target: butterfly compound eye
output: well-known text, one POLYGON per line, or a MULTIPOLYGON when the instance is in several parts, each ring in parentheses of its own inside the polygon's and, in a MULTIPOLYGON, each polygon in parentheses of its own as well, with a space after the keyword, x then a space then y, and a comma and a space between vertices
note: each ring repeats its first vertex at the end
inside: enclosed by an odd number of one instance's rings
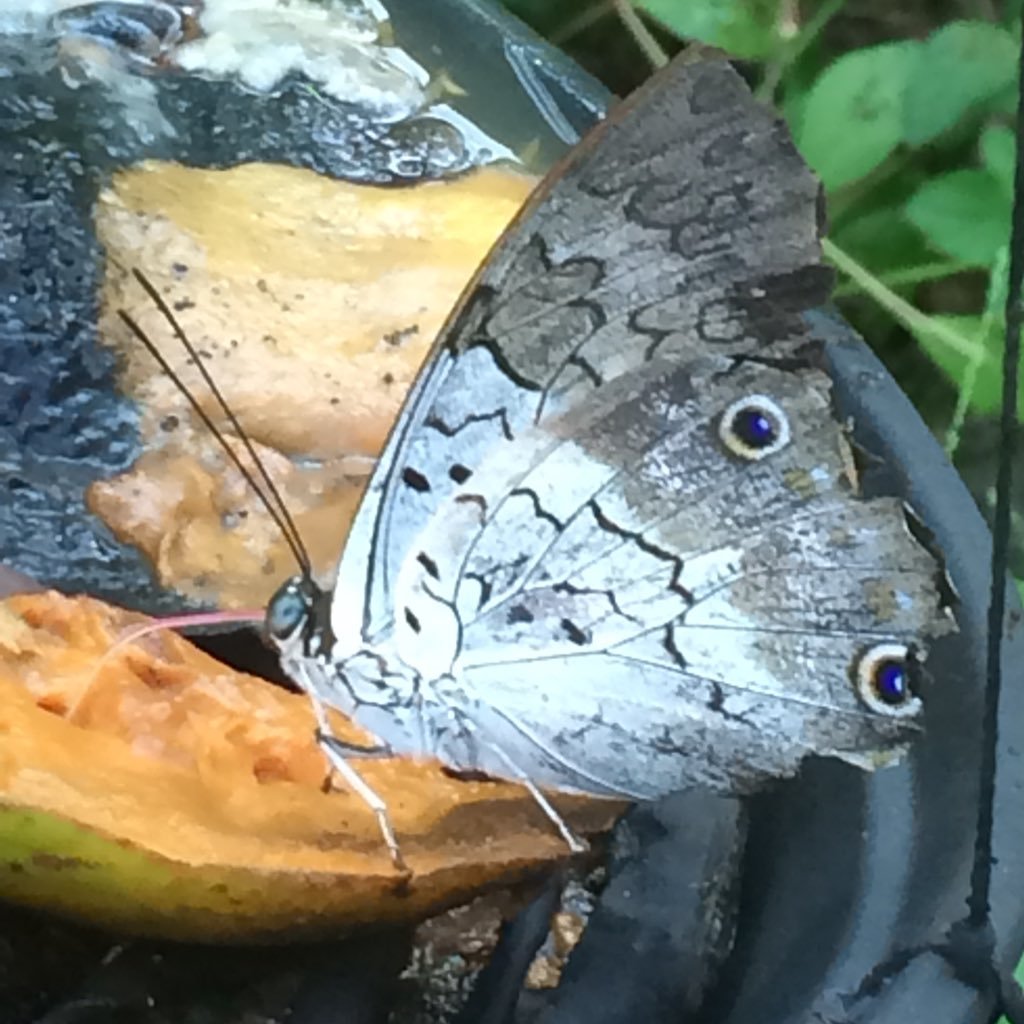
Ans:
POLYGON ((729 451, 745 460, 756 461, 762 459, 784 448, 789 442, 791 437, 788 418, 778 404, 765 395, 750 395, 736 401, 729 405, 723 413, 719 423, 719 437, 729 451))
POLYGON ((872 711, 890 717, 912 716, 919 712, 921 703, 913 691, 913 683, 918 663, 912 650, 905 645, 897 643, 883 643, 870 648, 863 652, 854 663, 853 674, 859 698, 872 711))
POLYGON ((309 613, 308 602, 297 581, 290 580, 281 586, 268 603, 264 622, 267 634, 273 641, 284 642, 291 638, 305 621, 309 613))

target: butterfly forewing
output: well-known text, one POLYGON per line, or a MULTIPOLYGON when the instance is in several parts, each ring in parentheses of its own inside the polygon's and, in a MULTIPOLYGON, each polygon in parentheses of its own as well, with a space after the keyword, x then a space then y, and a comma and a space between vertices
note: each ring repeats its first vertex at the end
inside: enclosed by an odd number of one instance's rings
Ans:
POLYGON ((818 187, 773 114, 753 103, 744 84, 724 61, 675 64, 619 107, 541 187, 499 243, 447 324, 390 440, 343 557, 336 631, 346 636, 355 620, 351 603, 359 591, 364 636, 376 636, 394 617, 393 583, 414 536, 485 454, 542 418, 587 400, 599 386, 649 359, 659 348, 672 355, 697 355, 710 344, 736 352, 781 346, 800 331, 799 313, 826 300, 830 278, 820 261, 817 225, 818 187))
MULTIPOLYGON (((332 611, 338 685, 327 675, 320 696, 361 717, 346 667, 369 652, 392 673, 405 673, 427 720, 413 742, 406 728, 381 737, 399 750, 506 775, 509 757, 538 784, 649 797, 697 781, 743 791, 765 776, 789 774, 810 751, 869 761, 899 746, 917 718, 866 706, 856 686, 858 660, 876 644, 901 643, 912 651, 948 627, 935 584, 938 564, 909 534, 898 501, 858 497, 848 448, 801 314, 827 299, 830 276, 820 262, 818 186, 775 116, 759 106, 724 60, 675 63, 618 110, 546 183, 496 247, 445 328, 391 436, 342 557, 332 611), (445 710, 474 725, 476 734, 439 726, 445 710), (481 735, 504 753, 495 761, 481 735)), ((385 735, 389 720, 377 711, 371 727, 385 735)))

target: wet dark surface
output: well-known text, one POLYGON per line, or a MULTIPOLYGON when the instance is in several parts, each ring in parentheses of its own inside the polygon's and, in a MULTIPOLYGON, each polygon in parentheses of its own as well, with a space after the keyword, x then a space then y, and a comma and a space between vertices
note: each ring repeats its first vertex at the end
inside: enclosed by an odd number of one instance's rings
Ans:
POLYGON ((159 607, 146 563, 134 550, 123 547, 83 509, 83 492, 90 482, 127 468, 138 452, 134 409, 115 392, 113 358, 95 343, 95 325, 100 254, 92 230, 89 212, 101 174, 82 160, 73 97, 54 75, 39 76, 31 57, 19 48, 20 61, 8 63, 9 54, 0 52, 0 63, 11 71, 0 83, 0 259, 0 555, 0 561, 41 581, 70 591, 85 590, 113 600, 139 593, 141 607, 159 607))
MULTIPOLYGON (((375 118, 365 108, 340 102, 292 75, 267 98, 230 81, 210 81, 178 73, 71 82, 60 69, 54 35, 0 37, 0 394, 0 563, 67 592, 85 592, 152 613, 185 608, 185 600, 158 587, 144 559, 86 511, 82 497, 89 484, 127 469, 139 454, 136 411, 116 391, 113 358, 96 340, 97 296, 103 261, 92 226, 92 205, 113 170, 145 158, 171 159, 202 167, 224 167, 255 160, 291 164, 350 181, 389 184, 456 174, 488 156, 478 140, 467 140, 453 125, 429 112, 392 124, 375 118)), ((488 84, 482 97, 474 91, 466 114, 519 125, 519 144, 540 141, 540 157, 560 143, 536 116, 534 98, 569 136, 592 120, 604 92, 565 88, 570 62, 557 55, 544 70, 536 67, 537 42, 518 26, 505 40, 494 34, 497 24, 483 9, 462 36, 475 41, 476 50, 461 57, 460 77, 488 84), (509 69, 504 85, 484 70, 509 46, 533 69, 529 94, 509 69), (494 109, 495 90, 510 100, 494 109)), ((434 5, 429 35, 415 4, 396 5, 396 37, 421 39, 412 55, 439 62, 438 39, 450 49, 461 14, 454 5, 434 5)))
POLYGON ((410 957, 411 930, 380 931, 369 936, 306 947, 215 949, 144 942, 129 942, 10 907, 0 909, 0 1008, 4 1024, 240 1024, 267 1024, 287 1020, 296 1024, 327 1024, 330 1020, 358 1024, 385 1020, 401 986, 395 981, 410 957), (32 955, 25 955, 25 944, 32 946, 32 955))
POLYGON ((518 1021, 586 1021, 599 1024, 630 1020, 674 1020, 677 1024, 696 1019, 707 993, 717 978, 735 937, 737 892, 747 829, 747 809, 736 799, 694 791, 678 794, 654 804, 634 808, 619 827, 609 866, 611 878, 555 991, 523 1000, 516 1009, 518 1021))

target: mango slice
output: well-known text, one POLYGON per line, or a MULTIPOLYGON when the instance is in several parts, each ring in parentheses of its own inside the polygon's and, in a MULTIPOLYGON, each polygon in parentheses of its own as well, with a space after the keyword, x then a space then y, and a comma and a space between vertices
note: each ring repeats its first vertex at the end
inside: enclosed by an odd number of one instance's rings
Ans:
MULTIPOLYGON (((509 784, 452 780, 434 762, 366 761, 359 768, 388 806, 412 876, 396 873, 368 808, 350 792, 322 790, 327 766, 313 739, 313 716, 306 698, 228 669, 168 630, 119 643, 140 616, 90 600, 36 592, 0 601, 0 898, 52 909, 124 932, 188 939, 254 941, 308 937, 374 922, 412 920, 539 872, 568 853, 564 843, 524 789, 509 784)), ((297 523, 321 579, 328 580, 377 451, 432 339, 460 291, 534 183, 519 173, 486 169, 453 181, 397 190, 348 185, 293 168, 251 164, 220 172, 149 162, 119 173, 96 207, 96 231, 106 251, 100 335, 118 354, 121 388, 139 404, 144 454, 128 473, 92 486, 88 504, 121 538, 148 553, 162 584, 224 607, 260 607, 295 567, 278 527, 158 366, 116 315, 126 309, 152 337, 238 451, 238 440, 170 328, 129 271, 140 268, 167 301, 240 420, 297 523)), ((623 805, 562 796, 555 802, 576 830, 586 835, 608 827, 623 805)), ((338 716, 338 734, 366 740, 338 716)))

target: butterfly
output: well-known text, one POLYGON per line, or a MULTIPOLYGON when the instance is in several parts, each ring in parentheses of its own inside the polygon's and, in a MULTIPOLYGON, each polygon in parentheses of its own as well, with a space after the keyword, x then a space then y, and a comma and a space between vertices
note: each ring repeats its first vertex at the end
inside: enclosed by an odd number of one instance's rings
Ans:
POLYGON ((307 568, 280 588, 267 607, 265 628, 285 670, 314 701, 322 747, 333 768, 373 809, 395 865, 405 867, 386 806, 356 769, 361 756, 433 757, 458 772, 479 772, 525 785, 574 851, 583 847, 544 794, 546 789, 645 800, 698 784, 737 794, 795 772, 807 755, 834 756, 868 768, 894 760, 922 725, 922 664, 929 640, 953 628, 940 563, 900 499, 859 494, 855 450, 834 411, 821 351, 804 314, 827 301, 832 277, 821 261, 821 188, 797 153, 781 120, 757 102, 724 58, 679 58, 626 101, 552 172, 493 250, 439 335, 394 427, 354 522, 331 590, 318 586, 307 568), (327 713, 338 708, 378 740, 372 747, 344 743, 332 734, 327 713))

